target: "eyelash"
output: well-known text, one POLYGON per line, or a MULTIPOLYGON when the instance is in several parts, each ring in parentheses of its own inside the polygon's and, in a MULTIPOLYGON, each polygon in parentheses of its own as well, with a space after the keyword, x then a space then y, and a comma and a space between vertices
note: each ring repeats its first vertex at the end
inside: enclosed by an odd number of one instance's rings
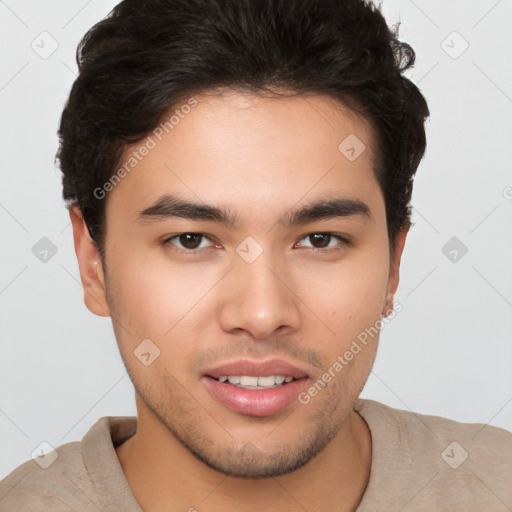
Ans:
MULTIPOLYGON (((195 254, 204 249, 212 249, 212 247, 189 249, 183 249, 178 247, 172 243, 172 240, 177 239, 183 235, 197 235, 211 240, 208 236, 202 233, 190 232, 184 232, 168 237, 161 242, 163 246, 173 245, 179 252, 191 254, 195 254)), ((319 234, 326 235, 337 238, 341 242, 342 246, 350 246, 351 242, 349 239, 339 234, 328 232, 312 232, 302 237, 299 241, 301 241, 313 235, 319 234)), ((341 249, 341 247, 323 248, 308 247, 312 252, 331 253, 341 249)))

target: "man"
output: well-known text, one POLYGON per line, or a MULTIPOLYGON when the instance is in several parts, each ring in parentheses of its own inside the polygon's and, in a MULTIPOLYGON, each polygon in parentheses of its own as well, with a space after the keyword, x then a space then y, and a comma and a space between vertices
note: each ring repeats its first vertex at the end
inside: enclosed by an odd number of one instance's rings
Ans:
POLYGON ((102 417, 81 441, 57 447, 58 458, 46 468, 30 460, 14 470, 0 485, 0 510, 202 511, 257 510, 317 511, 424 510, 511 510, 511 435, 503 429, 396 410, 373 401, 358 399, 376 356, 379 329, 393 314, 401 257, 409 227, 413 176, 424 153, 427 104, 417 88, 401 74, 414 63, 414 52, 390 31, 377 8, 359 0, 150 0, 145 2, 126 0, 86 34, 78 50, 79 74, 61 118, 59 154, 65 197, 68 201, 86 306, 97 315, 111 317, 122 357, 136 390, 137 417, 102 417))

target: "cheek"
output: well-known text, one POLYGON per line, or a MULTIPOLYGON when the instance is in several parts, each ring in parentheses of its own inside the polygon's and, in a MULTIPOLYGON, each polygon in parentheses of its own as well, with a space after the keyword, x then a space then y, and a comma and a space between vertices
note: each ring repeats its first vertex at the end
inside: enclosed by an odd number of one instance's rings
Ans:
MULTIPOLYGON (((373 324, 378 320, 385 302, 389 271, 387 258, 375 258, 370 251, 366 254, 360 253, 335 264, 301 268, 299 277, 302 291, 300 296, 316 315, 323 320, 337 339, 344 340, 357 335, 360 331, 373 324)), ((373 254, 379 254, 378 250, 373 254)))
POLYGON ((222 276, 221 272, 213 267, 200 269, 195 263, 177 265, 162 257, 149 259, 147 254, 132 252, 132 258, 120 258, 117 262, 114 257, 112 263, 115 269, 115 274, 109 282, 111 293, 117 314, 122 316, 131 337, 135 340, 149 338, 163 343, 193 319, 195 325, 199 325, 198 313, 203 305, 203 300, 212 290, 222 276))

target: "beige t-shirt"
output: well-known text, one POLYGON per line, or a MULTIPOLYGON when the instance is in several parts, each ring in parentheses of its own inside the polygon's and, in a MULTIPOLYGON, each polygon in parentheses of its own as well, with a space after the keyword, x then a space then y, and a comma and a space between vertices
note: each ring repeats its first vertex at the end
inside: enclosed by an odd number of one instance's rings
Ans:
MULTIPOLYGON (((372 439, 372 458, 370 480, 357 512, 430 512, 434 511, 467 512, 510 512, 512 508, 512 434, 503 429, 481 424, 466 424, 435 416, 430 416, 394 409, 374 401, 359 399, 355 408, 369 425, 372 439)), ((114 449, 136 432, 137 423, 136 417, 103 417, 94 424, 81 441, 64 444, 57 448, 58 458, 44 470, 35 460, 29 460, 18 467, 0 483, 0 512, 21 512, 49 511, 56 512, 142 512, 130 489, 114 449)))

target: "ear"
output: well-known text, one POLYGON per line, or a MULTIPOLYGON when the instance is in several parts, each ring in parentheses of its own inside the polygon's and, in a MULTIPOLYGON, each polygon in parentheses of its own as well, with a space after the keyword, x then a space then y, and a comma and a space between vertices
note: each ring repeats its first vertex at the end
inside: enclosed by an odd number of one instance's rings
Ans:
POLYGON ((94 241, 91 239, 88 228, 84 220, 80 209, 75 205, 71 205, 69 211, 73 229, 74 244, 79 266, 81 280, 84 291, 84 301, 87 308, 93 313, 99 316, 108 317, 110 314, 106 298, 106 289, 103 268, 99 251, 94 241))
POLYGON ((408 223, 399 233, 396 239, 394 251, 390 263, 389 276, 385 306, 381 315, 388 316, 393 309, 393 301, 399 282, 399 269, 402 255, 406 239, 410 226, 408 223))

